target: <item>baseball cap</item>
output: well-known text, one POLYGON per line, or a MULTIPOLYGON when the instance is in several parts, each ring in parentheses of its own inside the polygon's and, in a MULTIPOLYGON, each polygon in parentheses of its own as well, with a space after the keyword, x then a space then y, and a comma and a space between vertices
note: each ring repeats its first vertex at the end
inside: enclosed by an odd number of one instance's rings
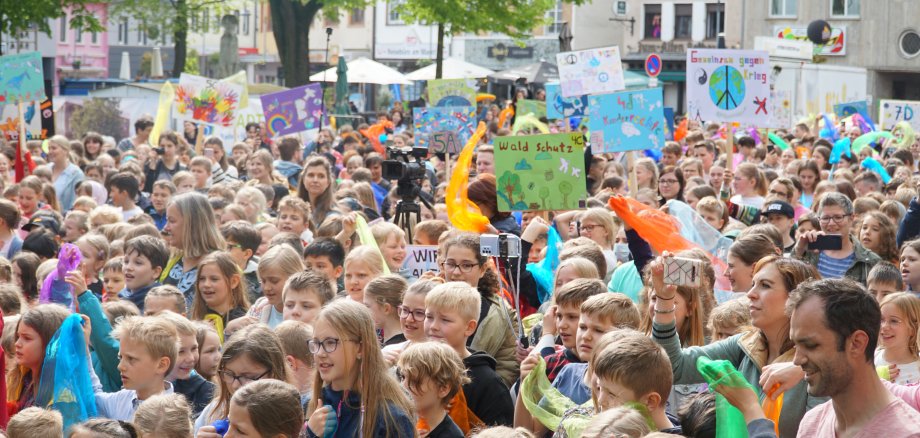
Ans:
POLYGON ((31 231, 36 227, 42 227, 52 232, 53 234, 58 235, 60 231, 60 224, 57 219, 53 215, 37 213, 30 218, 29 222, 20 228, 24 231, 31 231))
POLYGON ((789 218, 794 218, 795 214, 794 208, 788 203, 783 201, 771 201, 765 205, 761 213, 762 215, 777 214, 781 214, 789 218))

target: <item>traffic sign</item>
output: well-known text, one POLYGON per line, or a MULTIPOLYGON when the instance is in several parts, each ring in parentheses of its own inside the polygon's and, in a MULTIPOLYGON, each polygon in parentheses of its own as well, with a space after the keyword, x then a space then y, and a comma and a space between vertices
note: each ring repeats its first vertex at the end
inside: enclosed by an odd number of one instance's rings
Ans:
POLYGON ((662 68, 662 64, 660 56, 656 54, 649 54, 645 62, 645 68, 646 72, 649 77, 657 77, 661 72, 662 68))

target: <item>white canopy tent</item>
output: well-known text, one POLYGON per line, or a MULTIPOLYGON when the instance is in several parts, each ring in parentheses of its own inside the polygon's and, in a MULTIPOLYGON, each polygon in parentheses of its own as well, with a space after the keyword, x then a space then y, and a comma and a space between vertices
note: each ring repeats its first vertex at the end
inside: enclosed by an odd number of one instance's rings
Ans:
MULTIPOLYGON (((347 68, 347 83, 367 84, 390 85, 390 84, 411 85, 412 83, 406 76, 394 69, 385 65, 367 58, 364 57, 346 62, 347 68)), ((317 82, 337 82, 337 67, 334 66, 322 72, 310 76, 310 81, 317 82)))
MULTIPOLYGON (((477 65, 453 58, 447 58, 443 60, 442 69, 442 79, 474 79, 483 78, 494 73, 494 71, 477 65)), ((432 64, 405 75, 407 78, 414 81, 421 80, 431 80, 435 79, 436 73, 436 64, 432 64)))

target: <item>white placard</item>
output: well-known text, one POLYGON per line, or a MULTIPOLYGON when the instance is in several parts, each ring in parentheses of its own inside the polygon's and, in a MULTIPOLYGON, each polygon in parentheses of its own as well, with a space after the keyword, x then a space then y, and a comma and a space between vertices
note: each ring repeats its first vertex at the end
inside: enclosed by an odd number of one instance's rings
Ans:
POLYGON ((770 62, 768 52, 756 51, 705 49, 689 49, 687 55, 687 94, 688 116, 699 121, 734 122, 756 126, 768 126, 771 122, 772 103, 770 88, 770 62))
POLYGON ((427 271, 440 272, 440 269, 437 263, 438 247, 435 245, 408 245, 406 248, 407 253, 403 265, 403 269, 409 269, 412 277, 418 278, 427 271))
POLYGON ((556 55, 559 72, 561 94, 567 98, 585 95, 607 93, 618 91, 625 89, 625 81, 623 73, 623 68, 618 47, 609 47, 570 52, 564 52, 556 55))

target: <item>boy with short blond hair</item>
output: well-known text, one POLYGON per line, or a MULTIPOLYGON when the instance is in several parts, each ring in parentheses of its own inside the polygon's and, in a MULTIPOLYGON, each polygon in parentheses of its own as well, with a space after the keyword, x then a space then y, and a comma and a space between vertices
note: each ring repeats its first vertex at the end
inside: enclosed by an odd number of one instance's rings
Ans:
POLYGON ((570 363, 577 363, 584 362, 578 355, 576 351, 576 335, 581 312, 581 307, 584 302, 593 296, 607 293, 606 285, 600 280, 596 279, 579 279, 570 281, 557 290, 554 297, 554 304, 545 314, 543 320, 543 334, 534 350, 539 352, 546 362, 546 372, 549 380, 553 381, 564 366, 570 363), (554 344, 558 336, 561 341, 561 345, 554 344))
POLYGON ((463 386, 471 381, 466 375, 463 363, 458 355, 447 345, 434 342, 412 344, 400 354, 397 366, 402 377, 403 385, 415 405, 417 414, 427 427, 427 436, 446 436, 455 437, 465 435, 448 414, 448 405, 463 386), (431 397, 432 393, 437 397, 431 397))
MULTIPOLYGON (((171 373, 167 376, 167 380, 172 382, 174 392, 180 394, 185 397, 191 409, 192 417, 197 417, 212 399, 215 385, 193 371, 199 358, 199 347, 197 339, 197 327, 184 316, 168 310, 164 310, 155 316, 173 325, 177 332, 179 343, 175 364, 171 373)), ((180 301, 184 304, 184 299, 179 292, 180 301)))
POLYGON ((441 236, 449 230, 449 224, 441 220, 434 219, 432 220, 426 220, 416 224, 413 231, 413 240, 412 244, 417 245, 437 245, 441 236))
POLYGON ((152 288, 147 294, 144 303, 144 315, 147 316, 157 315, 165 311, 169 311, 185 317, 187 312, 187 307, 184 295, 177 287, 170 285, 163 285, 152 288))
POLYGON ((301 321, 289 320, 281 323, 274 330, 279 337, 286 361, 292 373, 292 382, 297 388, 301 396, 301 403, 305 408, 310 400, 312 393, 312 386, 314 366, 314 358, 308 347, 308 342, 313 338, 313 331, 311 326, 301 321))
POLYGON ((599 352, 594 362, 594 372, 599 389, 597 403, 600 410, 605 410, 621 406, 627 403, 637 403, 647 408, 650 417, 659 431, 681 435, 681 429, 668 418, 665 412, 666 403, 671 390, 673 379, 671 362, 663 348, 647 336, 628 336, 609 345, 599 352), (611 399, 610 393, 619 395, 616 399, 611 399))
POLYGON ((332 282, 319 273, 312 271, 303 271, 290 276, 284 286, 282 294, 283 310, 283 320, 296 320, 311 325, 323 306, 335 299, 335 293, 332 282))
POLYGON ((120 342, 120 368, 124 389, 113 393, 104 393, 93 372, 93 376, 97 408, 100 416, 121 421, 130 421, 139 403, 156 394, 173 392, 173 385, 165 380, 176 364, 179 346, 179 336, 175 325, 163 318, 130 317, 123 320, 112 332, 112 336, 120 342))
POLYGON ((288 195, 281 199, 278 205, 278 215, 277 226, 280 231, 293 233, 300 236, 305 246, 312 240, 312 234, 309 229, 312 213, 310 205, 306 201, 295 195, 288 195))
POLYGON ((26 438, 41 437, 54 438, 63 437, 63 419, 60 413, 56 410, 44 409, 37 407, 29 407, 19 412, 10 419, 6 429, 6 433, 9 438, 26 438))
POLYGON ((495 372, 496 360, 483 351, 469 351, 466 340, 475 333, 478 324, 481 300, 478 290, 464 282, 449 282, 435 287, 425 296, 426 316, 424 327, 429 340, 443 343, 449 346, 459 355, 468 371, 471 382, 462 386, 468 408, 487 425, 509 425, 513 423, 514 405, 507 387, 501 377, 495 372))

